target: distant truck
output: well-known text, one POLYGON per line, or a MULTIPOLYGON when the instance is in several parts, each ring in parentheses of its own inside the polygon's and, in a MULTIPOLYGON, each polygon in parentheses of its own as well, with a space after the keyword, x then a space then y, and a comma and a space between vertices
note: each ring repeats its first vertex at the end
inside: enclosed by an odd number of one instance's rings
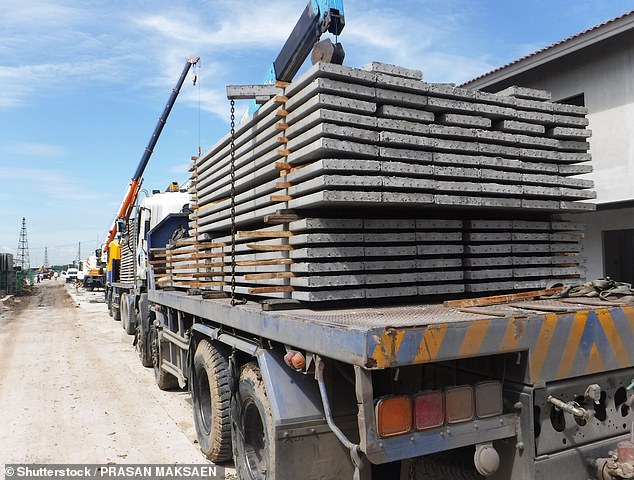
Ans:
POLYGON ((83 278, 82 283, 85 288, 90 291, 97 289, 101 289, 105 288, 106 282, 106 275, 104 263, 101 259, 102 255, 101 249, 97 249, 94 255, 89 256, 87 260, 83 262, 82 268, 83 278))
POLYGON ((68 268, 66 271, 66 283, 70 283, 74 282, 78 280, 79 270, 76 268, 68 268))

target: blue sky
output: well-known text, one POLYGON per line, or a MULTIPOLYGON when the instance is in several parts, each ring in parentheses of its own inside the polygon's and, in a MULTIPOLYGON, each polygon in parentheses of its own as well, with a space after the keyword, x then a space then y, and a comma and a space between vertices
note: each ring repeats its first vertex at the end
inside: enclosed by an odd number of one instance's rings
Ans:
MULTIPOLYGON (((144 188, 164 188, 171 180, 186 181, 190 156, 196 153, 199 143, 204 151, 228 131, 229 108, 224 85, 259 83, 305 6, 308 0, 199 0, 195 1, 85 0, 0 0, 0 252, 16 253, 22 218, 26 216, 31 265, 42 264, 46 246, 50 264, 66 263, 75 259, 80 241, 83 257, 100 245, 187 56, 200 55, 199 85, 185 84, 145 174, 144 188)), ((345 0, 346 26, 340 38, 346 51, 346 64, 355 67, 375 60, 423 70, 426 82, 462 82, 634 8, 632 0, 407 0, 401 1, 345 0)))

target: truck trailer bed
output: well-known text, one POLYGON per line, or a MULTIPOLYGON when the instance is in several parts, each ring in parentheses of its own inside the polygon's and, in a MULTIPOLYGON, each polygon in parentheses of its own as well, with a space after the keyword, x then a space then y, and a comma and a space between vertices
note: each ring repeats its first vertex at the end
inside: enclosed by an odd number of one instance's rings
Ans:
POLYGON ((366 308, 351 308, 328 310, 263 311, 260 304, 252 302, 231 307, 229 299, 204 299, 199 295, 190 295, 185 292, 150 290, 148 297, 151 302, 173 308, 212 322, 347 363, 370 369, 394 367, 462 358, 522 351, 528 352, 531 383, 553 380, 608 370, 628 367, 634 364, 634 307, 593 299, 542 299, 457 309, 438 304, 420 304, 366 308))

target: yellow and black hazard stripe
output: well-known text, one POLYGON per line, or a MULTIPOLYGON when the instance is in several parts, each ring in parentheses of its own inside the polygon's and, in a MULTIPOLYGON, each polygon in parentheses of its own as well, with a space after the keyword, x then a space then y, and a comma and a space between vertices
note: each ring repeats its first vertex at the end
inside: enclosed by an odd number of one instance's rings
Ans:
POLYGON ((625 306, 616 308, 588 310, 562 314, 552 313, 520 318, 511 317, 474 320, 466 322, 434 324, 419 328, 388 328, 374 335, 374 345, 370 352, 371 363, 380 368, 408 365, 518 351, 527 351, 529 355, 529 374, 532 383, 549 381, 634 366, 634 307, 625 306))

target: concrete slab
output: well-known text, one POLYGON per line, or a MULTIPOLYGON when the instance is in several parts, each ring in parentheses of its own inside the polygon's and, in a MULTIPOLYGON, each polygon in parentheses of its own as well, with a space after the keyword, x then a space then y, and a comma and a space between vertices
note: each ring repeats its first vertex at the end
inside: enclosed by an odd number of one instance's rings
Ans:
POLYGON ((433 112, 410 108, 406 108, 402 106, 392 105, 384 105, 386 104, 377 106, 377 113, 380 117, 396 119, 400 119, 420 122, 421 123, 432 123, 436 117, 433 112))
POLYGON ((547 101, 551 100, 551 93, 545 90, 541 90, 518 86, 511 86, 495 93, 506 96, 511 96, 516 98, 547 101))
POLYGON ((491 119, 480 116, 472 115, 467 115, 448 113, 443 113, 438 116, 438 123, 446 125, 451 125, 464 127, 483 128, 491 128, 492 124, 491 119))
POLYGON ((371 62, 362 66, 361 70, 377 73, 386 74, 392 76, 406 78, 414 80, 422 81, 423 77, 423 72, 420 70, 406 68, 394 65, 377 62, 371 62))

